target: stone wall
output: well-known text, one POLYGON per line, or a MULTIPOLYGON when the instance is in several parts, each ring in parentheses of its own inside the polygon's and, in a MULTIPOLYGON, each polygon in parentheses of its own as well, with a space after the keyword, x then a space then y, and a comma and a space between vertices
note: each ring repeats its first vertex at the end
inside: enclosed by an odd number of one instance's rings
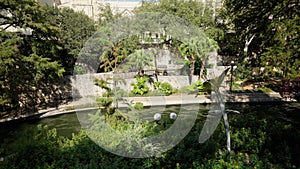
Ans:
MULTIPOLYGON (((72 89, 73 98, 76 99, 84 97, 101 96, 104 91, 104 90, 94 84, 94 79, 96 78, 109 79, 113 78, 119 79, 116 84, 116 86, 128 92, 134 88, 130 85, 136 82, 136 80, 134 77, 135 73, 123 74, 123 77, 119 76, 117 77, 112 75, 114 74, 110 73, 98 73, 96 74, 92 74, 78 75, 70 77, 71 79, 71 83, 73 90, 72 89)), ((181 87, 189 85, 189 80, 188 76, 158 76, 158 80, 161 82, 167 82, 171 84, 174 88, 181 88, 181 87)), ((197 81, 198 77, 197 76, 193 76, 192 82, 193 82, 197 81)), ((108 81, 112 84, 112 79, 108 81)), ((154 81, 156 81, 155 78, 154 81)))

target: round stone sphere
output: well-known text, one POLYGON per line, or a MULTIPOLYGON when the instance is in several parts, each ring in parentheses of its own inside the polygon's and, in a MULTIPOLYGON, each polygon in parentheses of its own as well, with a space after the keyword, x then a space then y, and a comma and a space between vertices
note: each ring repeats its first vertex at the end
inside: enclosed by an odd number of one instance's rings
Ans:
POLYGON ((160 113, 156 113, 154 116, 154 120, 158 121, 161 120, 161 114, 160 113))
POLYGON ((177 118, 177 114, 175 113, 170 113, 170 117, 169 115, 170 119, 174 119, 173 120, 177 118))

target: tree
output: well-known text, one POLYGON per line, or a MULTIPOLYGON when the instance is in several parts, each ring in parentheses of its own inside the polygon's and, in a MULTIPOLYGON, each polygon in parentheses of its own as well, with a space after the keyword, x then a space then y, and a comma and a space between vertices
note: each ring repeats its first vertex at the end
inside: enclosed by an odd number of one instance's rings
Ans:
MULTIPOLYGON (((199 38, 191 38, 187 44, 182 43, 179 47, 178 49, 183 57, 186 57, 189 61, 190 72, 190 76, 193 75, 194 75, 195 65, 196 60, 199 60, 201 64, 201 67, 199 73, 199 80, 201 79, 204 71, 204 67, 209 55, 213 52, 217 50, 218 47, 215 41, 211 39, 207 38, 201 38, 197 37, 199 38)), ((191 78, 190 81, 191 83, 191 78)))
MULTIPOLYGON (((190 71, 190 75, 192 75, 194 75, 195 63, 201 63, 200 67, 199 76, 199 80, 204 72, 204 66, 208 56, 212 52, 213 48, 218 50, 215 40, 219 40, 223 38, 223 32, 218 26, 215 20, 214 12, 212 6, 213 6, 211 1, 206 4, 201 3, 203 2, 195 1, 171 0, 161 0, 157 3, 152 1, 148 2, 142 2, 142 6, 138 8, 134 11, 138 13, 145 12, 157 12, 169 14, 179 17, 194 25, 202 30, 208 38, 204 37, 192 37, 188 42, 184 43, 173 43, 173 45, 179 45, 175 47, 180 51, 180 52, 183 57, 187 57, 189 63, 190 71)), ((181 39, 176 39, 179 41, 181 39)), ((175 41, 175 39, 172 40, 175 41)), ((190 77, 191 82, 191 76, 190 77)))
POLYGON ((219 40, 222 39, 224 33, 221 29, 217 27, 217 23, 215 21, 213 6, 212 2, 209 1, 205 4, 199 1, 194 1, 174 0, 161 0, 157 2, 155 1, 143 1, 141 6, 135 9, 136 14, 137 13, 148 12, 158 12, 168 14, 170 14, 181 18, 198 27, 202 29, 207 36, 215 40, 219 40))
POLYGON ((94 33, 95 29, 94 22, 87 16, 82 13, 77 13, 70 9, 61 9, 40 5, 36 0, 26 0, 16 1, 0 0, 0 27, 1 31, 0 52, 1 67, 0 69, 1 77, 0 81, 1 89, 0 103, 3 111, 19 108, 34 108, 39 104, 44 104, 44 102, 58 102, 56 96, 62 97, 57 89, 56 83, 61 76, 65 73, 70 74, 78 55, 86 40, 94 33))
POLYGON ((64 8, 60 9, 59 8, 51 7, 44 6, 46 12, 46 16, 44 21, 56 26, 60 30, 56 35, 59 42, 62 48, 61 49, 60 60, 65 69, 67 74, 71 74, 74 67, 75 62, 81 50, 84 46, 87 40, 95 33, 96 29, 95 22, 85 14, 81 12, 76 12, 72 9, 68 8, 64 8))
POLYGON ((99 13, 98 18, 99 16, 98 23, 101 26, 107 25, 106 24, 115 20, 116 19, 120 18, 121 16, 122 15, 118 14, 118 13, 114 15, 109 4, 100 4, 99 7, 99 13))
POLYGON ((59 77, 61 77, 64 70, 62 66, 59 62, 59 51, 60 47, 57 39, 55 35, 58 33, 58 28, 44 21, 44 17, 45 11, 36 1, 30 0, 15 1, 1 0, 0 15, 1 38, 0 45, 0 72, 1 74, 0 85, 1 94, 0 101, 2 110, 27 106, 30 102, 34 102, 36 98, 38 84, 41 82, 46 83, 59 77), (10 32, 13 27, 17 31, 10 32))
POLYGON ((154 59, 154 55, 153 52, 147 52, 143 49, 139 50, 137 50, 128 56, 125 60, 125 61, 122 66, 123 68, 124 66, 128 69, 138 70, 142 70, 148 67, 148 68, 152 66, 153 66, 154 59))
MULTIPOLYGON (((132 36, 117 42, 113 42, 108 39, 110 38, 105 39, 105 37, 100 37, 95 38, 97 39, 101 41, 101 49, 99 49, 100 57, 100 63, 98 72, 108 72, 114 70, 116 70, 121 63, 132 53, 138 48, 138 37, 136 36, 132 36)), ((99 41, 95 43, 99 45, 99 41)))
POLYGON ((225 8, 225 16, 227 16, 227 25, 231 25, 232 31, 234 31, 236 40, 239 47, 236 54, 237 58, 240 62, 248 62, 251 70, 251 67, 264 67, 264 75, 270 76, 270 75, 275 74, 284 78, 288 78, 299 74, 299 63, 296 58, 299 56, 299 31, 299 3, 295 0, 287 0, 255 1, 250 0, 242 1, 233 1, 227 0, 224 2, 225 8))
POLYGON ((127 50, 119 44, 116 44, 110 47, 106 47, 108 48, 102 53, 101 58, 101 63, 99 68, 105 72, 111 71, 116 69, 119 64, 126 58, 127 54, 127 50))
POLYGON ((300 25, 298 24, 300 21, 300 17, 296 16, 295 18, 287 19, 283 21, 274 24, 273 28, 274 28, 276 32, 274 36, 273 41, 275 45, 272 45, 266 48, 266 52, 263 53, 261 57, 262 65, 265 69, 264 70, 267 76, 281 76, 285 80, 294 78, 300 75, 300 68, 299 51, 300 53, 299 45, 300 35, 299 37, 300 25))
POLYGON ((193 74, 194 76, 194 70, 196 58, 196 54, 195 52, 197 51, 193 50, 193 47, 195 47, 194 41, 192 41, 188 44, 186 44, 182 43, 179 47, 178 49, 183 57, 187 57, 185 58, 188 59, 189 63, 188 61, 189 69, 189 82, 191 85, 192 79, 193 74))

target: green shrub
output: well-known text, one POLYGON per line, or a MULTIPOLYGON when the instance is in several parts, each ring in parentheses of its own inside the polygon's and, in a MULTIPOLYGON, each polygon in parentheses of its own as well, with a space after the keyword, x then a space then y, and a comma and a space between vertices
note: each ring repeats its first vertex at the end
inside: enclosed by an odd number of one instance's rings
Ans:
POLYGON ((139 102, 137 102, 136 104, 135 102, 134 108, 138 110, 142 110, 144 106, 143 103, 139 102))
POLYGON ((113 101, 113 99, 112 98, 102 97, 100 98, 96 98, 96 102, 97 102, 99 107, 107 107, 111 106, 111 105, 113 101))
POLYGON ((211 83, 209 82, 204 82, 203 85, 203 92, 210 94, 212 90, 211 83))
POLYGON ((171 95, 174 91, 172 85, 170 83, 166 82, 154 82, 154 86, 156 90, 160 91, 166 95, 167 96, 171 95))
MULTIPOLYGON (((0 157, 4 157, 4 161, 0 161, 0 168, 71 168, 132 168, 136 169, 143 168, 197 168, 202 169, 221 168, 243 168, 247 169, 258 168, 296 168, 300 166, 298 162, 294 167, 292 161, 296 157, 297 150, 293 150, 299 139, 292 134, 298 126, 296 124, 280 120, 276 117, 267 119, 258 115, 248 114, 241 114, 239 115, 230 115, 230 122, 232 145, 232 150, 229 154, 226 150, 226 142, 225 129, 223 123, 219 124, 214 133, 205 143, 199 145, 199 132, 202 128, 205 121, 204 116, 197 119, 193 128, 181 142, 173 148, 157 157, 152 157, 140 159, 127 158, 115 155, 106 151, 91 140, 85 130, 71 136, 73 138, 58 137, 55 129, 50 129, 45 126, 39 126, 35 129, 24 132, 17 137, 14 145, 1 144, 0 153, 0 157)), ((130 151, 133 146, 137 146, 142 143, 134 142, 136 140, 158 134, 162 132, 160 124, 147 122, 131 122, 124 119, 120 120, 119 115, 115 114, 103 117, 103 116, 92 115, 91 121, 97 123, 100 118, 106 118, 112 128, 128 136, 123 138, 122 142, 128 142, 129 147, 117 147, 119 142, 108 142, 111 147, 115 147, 130 151)), ((98 134, 98 139, 114 141, 115 135, 109 131, 100 132, 91 134, 98 134)), ((94 130, 99 131, 99 126, 96 125, 94 130)), ((159 145, 154 145, 153 148, 160 148, 159 145)))
POLYGON ((146 83, 147 83, 148 79, 147 77, 138 77, 138 75, 136 78, 137 82, 135 83, 130 84, 133 86, 133 90, 131 90, 131 93, 135 95, 138 95, 143 96, 149 93, 150 91, 150 90, 146 83))
POLYGON ((197 81, 195 82, 186 88, 189 90, 189 94, 196 94, 196 93, 201 95, 206 94, 210 94, 212 89, 211 88, 211 84, 208 82, 206 82, 202 83, 201 81, 197 81))

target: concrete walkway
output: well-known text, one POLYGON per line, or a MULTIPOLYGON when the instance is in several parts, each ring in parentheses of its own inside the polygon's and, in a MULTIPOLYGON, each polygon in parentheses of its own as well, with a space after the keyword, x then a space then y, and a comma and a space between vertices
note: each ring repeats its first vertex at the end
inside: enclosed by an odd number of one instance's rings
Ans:
MULTIPOLYGON (((212 102, 209 95, 198 95, 197 97, 194 95, 176 95, 174 96, 160 96, 138 97, 124 97, 123 99, 128 103, 132 102, 133 103, 141 102, 145 106, 160 106, 171 105, 194 104, 209 104, 212 102)), ((20 117, 16 118, 1 119, 0 122, 10 121, 24 118, 33 117, 41 118, 58 115, 60 114, 73 113, 77 111, 95 110, 97 107, 94 100, 90 98, 80 98, 82 99, 75 100, 69 103, 64 105, 60 105, 59 107, 42 110, 28 115, 24 115, 20 117)), ((261 102, 282 102, 284 101, 278 93, 236 93, 232 94, 227 94, 225 98, 226 98, 226 102, 235 103, 261 102)), ((125 103, 120 101, 118 103, 118 107, 128 107, 125 103)))
MULTIPOLYGON (((144 106, 153 106, 170 105, 191 104, 208 104, 212 102, 210 95, 197 95, 199 96, 191 95, 179 95, 175 96, 162 96, 140 97, 126 97, 124 98, 128 103, 132 101, 134 103, 139 102, 143 103, 144 106)), ((226 98, 226 102, 240 103, 255 102, 267 102, 284 101, 278 93, 237 93, 233 94, 227 94, 225 98, 226 98)), ((119 107, 127 106, 126 105, 126 104, 119 103, 119 107)))

